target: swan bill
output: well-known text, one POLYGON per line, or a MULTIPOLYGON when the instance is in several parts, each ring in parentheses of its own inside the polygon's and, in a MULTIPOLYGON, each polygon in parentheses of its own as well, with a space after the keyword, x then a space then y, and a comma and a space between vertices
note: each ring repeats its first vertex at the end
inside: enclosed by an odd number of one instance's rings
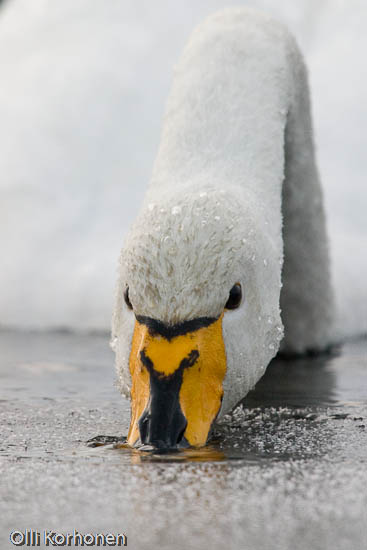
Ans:
POLYGON ((198 447, 205 445, 213 422, 220 411, 223 393, 223 382, 226 371, 226 356, 222 333, 222 315, 218 318, 202 318, 193 320, 171 327, 147 317, 137 317, 135 325, 129 363, 132 382, 131 395, 131 421, 127 440, 130 445, 148 444, 158 448, 171 448, 188 445, 198 447))

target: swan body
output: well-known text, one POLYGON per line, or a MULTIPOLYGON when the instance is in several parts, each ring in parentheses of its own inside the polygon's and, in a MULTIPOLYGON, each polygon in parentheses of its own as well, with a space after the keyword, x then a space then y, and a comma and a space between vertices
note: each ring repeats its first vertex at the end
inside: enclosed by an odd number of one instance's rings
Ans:
MULTIPOLYGON (((121 256, 112 334, 119 384, 122 392, 139 400, 136 389, 150 384, 148 380, 132 389, 132 350, 144 350, 145 337, 136 329, 137 319, 152 319, 167 327, 177 327, 196 319, 220 319, 225 355, 225 373, 222 383, 222 403, 215 415, 226 413, 255 385, 278 350, 295 353, 322 350, 330 343, 333 303, 329 272, 328 247, 321 190, 315 160, 306 69, 294 39, 284 27, 269 17, 246 8, 223 10, 207 18, 193 33, 176 69, 164 119, 161 141, 152 176, 140 214, 128 234, 121 256), (230 290, 237 282, 242 288, 242 300, 237 310, 224 310, 230 290), (126 288, 131 309, 126 305, 126 288)), ((204 410, 207 397, 204 389, 198 398, 204 410)), ((135 441, 139 436, 138 428, 132 429, 135 441)), ((145 407, 149 409, 150 398, 146 395, 145 407)), ((161 371, 160 378, 173 374, 161 371)))

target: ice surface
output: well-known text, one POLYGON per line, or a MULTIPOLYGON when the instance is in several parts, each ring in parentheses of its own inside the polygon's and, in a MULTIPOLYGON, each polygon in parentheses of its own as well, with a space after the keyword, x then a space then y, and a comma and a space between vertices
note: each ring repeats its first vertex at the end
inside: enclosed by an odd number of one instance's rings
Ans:
POLYGON ((277 550, 366 550, 367 471, 366 340, 344 346, 339 356, 274 362, 256 388, 234 413, 231 422, 223 419, 209 448, 195 453, 168 456, 126 451, 109 445, 91 449, 84 442, 97 435, 121 436, 126 433, 129 421, 129 405, 112 386, 111 353, 105 336, 81 336, 66 334, 0 333, 1 425, 0 463, 0 547, 9 548, 8 535, 12 529, 52 529, 68 532, 125 532, 128 538, 128 548, 135 550, 157 549, 164 550, 246 549, 277 550))
MULTIPOLYGON (((149 178, 159 139, 161 119, 174 65, 193 27, 208 14, 228 4, 222 1, 185 2, 180 8, 160 1, 151 4, 135 1, 105 3, 87 0, 67 0, 52 7, 47 0, 12 0, 4 3, 0 13, 0 61, 2 72, 0 95, 0 170, 1 232, 2 267, 0 271, 0 322, 7 325, 35 327, 64 326, 83 328, 108 328, 111 316, 117 259, 124 234, 135 216, 149 178)), ((367 9, 364 1, 344 2, 301 0, 297 3, 288 0, 278 3, 268 0, 252 0, 251 5, 268 11, 288 25, 299 41, 309 67, 319 164, 325 194, 331 238, 336 293, 340 308, 340 327, 343 334, 366 331, 366 225, 365 206, 366 140, 365 136, 367 81, 363 68, 367 37, 365 31, 367 9)))

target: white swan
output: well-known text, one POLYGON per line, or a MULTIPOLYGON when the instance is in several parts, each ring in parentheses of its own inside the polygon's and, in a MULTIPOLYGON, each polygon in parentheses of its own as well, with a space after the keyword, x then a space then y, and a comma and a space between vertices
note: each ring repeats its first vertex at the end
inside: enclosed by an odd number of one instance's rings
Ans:
POLYGON ((205 444, 212 423, 218 414, 225 413, 253 387, 279 349, 298 353, 325 348, 330 341, 332 298, 328 262, 328 251, 321 191, 315 162, 306 71, 301 55, 293 38, 283 26, 272 19, 249 9, 226 9, 211 16, 195 30, 176 69, 165 116, 160 146, 143 208, 128 236, 122 252, 112 334, 121 391, 132 398, 132 415, 128 441, 132 445, 142 442, 165 447, 185 442, 197 446, 205 444))

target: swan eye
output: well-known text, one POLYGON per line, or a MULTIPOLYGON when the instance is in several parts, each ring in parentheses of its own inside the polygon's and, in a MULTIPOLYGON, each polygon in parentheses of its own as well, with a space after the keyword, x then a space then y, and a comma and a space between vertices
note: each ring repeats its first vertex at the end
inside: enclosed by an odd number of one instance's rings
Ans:
POLYGON ((131 311, 133 308, 133 307, 130 301, 129 296, 129 289, 127 286, 124 293, 124 299, 127 306, 131 311))
POLYGON ((229 297, 225 306, 225 309, 229 309, 230 310, 238 308, 241 302, 242 296, 242 290, 241 285, 240 283, 236 283, 232 288, 229 293, 229 297))

